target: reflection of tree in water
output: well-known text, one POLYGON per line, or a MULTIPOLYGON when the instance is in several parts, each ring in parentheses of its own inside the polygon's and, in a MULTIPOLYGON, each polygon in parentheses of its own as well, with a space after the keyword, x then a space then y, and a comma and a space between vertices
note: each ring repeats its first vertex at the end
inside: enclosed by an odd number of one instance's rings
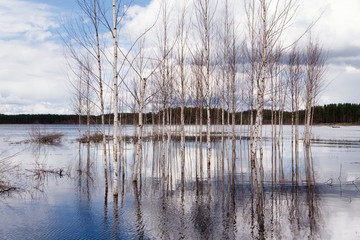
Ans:
POLYGON ((194 227, 197 232, 198 232, 199 236, 204 236, 205 238, 210 236, 211 229, 211 225, 209 216, 210 206, 208 205, 208 201, 206 201, 206 197, 202 194, 200 195, 196 195, 194 206, 194 207, 191 212, 192 212, 193 217, 194 221, 194 227))
MULTIPOLYGON (((304 158, 297 153, 293 155, 294 159, 290 171, 283 169, 277 165, 276 170, 270 171, 263 169, 264 173, 258 172, 258 196, 253 189, 250 181, 251 177, 245 156, 247 156, 246 147, 242 148, 243 152, 239 154, 238 147, 231 148, 225 155, 225 169, 232 169, 231 172, 221 170, 222 166, 221 161, 218 169, 213 165, 215 170, 210 182, 206 178, 206 174, 203 179, 187 177, 183 184, 180 180, 180 176, 178 143, 172 144, 172 155, 166 155, 165 162, 173 161, 171 167, 167 164, 165 168, 162 167, 162 145, 148 141, 143 149, 148 149, 148 154, 142 154, 140 161, 139 181, 134 185, 127 173, 119 182, 119 197, 113 199, 113 208, 108 208, 108 193, 111 197, 111 187, 104 190, 104 221, 105 231, 111 233, 114 237, 121 233, 124 224, 132 229, 129 235, 138 238, 181 239, 243 239, 252 238, 256 239, 281 238, 320 238, 321 228, 321 204, 314 176, 313 161, 310 150, 305 152, 304 158), (167 170, 163 176, 163 169, 167 170), (169 183, 172 177, 173 184, 169 183), (229 168, 226 163, 230 164, 229 168)), ((92 147, 89 156, 86 144, 81 150, 77 164, 77 173, 76 178, 77 188, 80 195, 86 194, 90 201, 92 192, 96 184, 96 167, 91 164, 95 161, 91 156, 95 155, 92 147)), ((187 153, 187 161, 190 166, 200 166, 199 155, 187 153)), ((282 151, 277 150, 277 161, 283 160, 282 151)), ((214 143, 214 151, 222 149, 214 143)), ((194 148, 193 153, 201 154, 199 150, 194 148)), ((194 172, 194 176, 201 176, 201 173, 194 172)), ((268 160, 264 154, 264 163, 268 160)), ((214 158, 217 162, 222 160, 214 158)))
POLYGON ((71 166, 63 167, 59 167, 48 157, 52 155, 49 152, 60 145, 45 145, 37 143, 31 143, 30 147, 29 149, 31 153, 33 158, 33 162, 31 166, 24 169, 26 174, 23 175, 26 177, 26 181, 25 192, 30 194, 31 198, 35 198, 39 193, 46 197, 47 191, 52 188, 48 188, 48 186, 58 182, 57 181, 62 178, 71 178, 71 166))
POLYGON ((306 164, 305 165, 306 172, 307 194, 308 216, 308 217, 310 233, 309 234, 309 238, 318 237, 317 235, 319 234, 320 230, 320 223, 321 217, 320 215, 319 196, 317 192, 316 184, 315 180, 314 171, 313 160, 311 151, 310 146, 307 146, 305 150, 305 158, 304 160, 306 164))
MULTIPOLYGON (((317 238, 321 231, 320 201, 316 184, 314 180, 311 152, 304 157, 305 172, 295 163, 291 172, 295 176, 289 181, 283 176, 282 171, 279 167, 275 173, 280 175, 277 182, 265 180, 265 176, 269 178, 269 175, 259 173, 259 196, 256 195, 251 186, 246 180, 245 173, 239 175, 238 171, 233 171, 223 177, 214 176, 209 185, 207 180, 201 181, 195 178, 193 181, 187 180, 182 187, 181 182, 177 182, 172 192, 170 187, 164 187, 163 179, 141 180, 147 183, 146 189, 151 189, 144 192, 135 189, 136 221, 135 225, 139 236, 146 237, 150 233, 163 239, 175 237, 182 239, 196 238, 200 239, 217 238, 256 238, 260 239, 277 238, 317 238), (148 232, 147 226, 157 226, 155 233, 148 232), (147 209, 147 200, 151 202, 152 209, 147 209), (300 182, 300 175, 305 177, 305 183, 300 182)), ((236 154, 232 153, 233 157, 230 161, 231 169, 236 169, 236 154)), ((153 164, 151 162, 150 167, 153 173, 153 164)), ((175 168, 172 173, 177 173, 175 168)), ((276 158, 281 159, 281 155, 276 158)))
POLYGON ((90 143, 82 144, 79 143, 78 159, 76 167, 75 184, 78 194, 81 196, 85 195, 88 201, 90 201, 92 193, 95 187, 95 177, 96 170, 94 164, 96 159, 94 159, 96 155, 96 148, 94 153, 90 150, 92 150, 90 143), (85 154, 82 153, 85 152, 85 154))
MULTIPOLYGON (((258 204, 257 212, 251 214, 252 218, 255 218, 254 222, 257 222, 258 235, 253 235, 256 237, 261 239, 266 238, 279 238, 284 237, 299 238, 303 239, 308 238, 318 238, 321 231, 320 227, 322 222, 320 214, 320 209, 321 209, 319 196, 317 192, 318 188, 315 182, 311 153, 308 148, 305 152, 304 164, 305 168, 304 176, 306 180, 304 184, 299 182, 298 177, 292 179, 295 179, 290 182, 282 182, 279 188, 265 185, 265 200, 264 204, 258 204), (286 226, 289 227, 290 232, 285 232, 286 226)), ((298 168, 292 171, 297 175, 300 173, 298 168)))
POLYGON ((20 154, 20 152, 18 152, 9 156, 4 154, 4 152, 0 152, 0 197, 8 197, 14 192, 20 190, 18 186, 17 186, 20 174, 19 173, 19 164, 14 163, 13 160, 16 156, 20 154))
MULTIPOLYGON (((180 176, 178 142, 172 144, 171 156, 166 154, 165 181, 162 177, 161 144, 148 141, 142 149, 148 153, 143 153, 140 162, 141 169, 138 184, 133 186, 128 172, 119 182, 119 198, 112 198, 111 186, 107 189, 103 189, 104 181, 101 164, 97 169, 96 161, 101 163, 101 159, 95 159, 98 153, 95 145, 79 145, 79 153, 72 163, 72 179, 75 184, 75 191, 79 200, 79 209, 82 221, 87 221, 97 205, 92 203, 99 201, 96 194, 98 186, 101 191, 101 214, 103 218, 104 235, 121 236, 124 224, 129 237, 167 239, 247 239, 251 238, 258 239, 280 238, 291 239, 314 239, 323 237, 322 203, 319 193, 323 186, 315 181, 314 163, 317 160, 312 158, 311 149, 304 148, 304 155, 297 150, 292 155, 291 161, 285 157, 276 145, 275 157, 270 158, 271 145, 263 152, 263 173, 258 170, 258 196, 252 187, 250 169, 248 163, 246 147, 247 141, 243 140, 242 153, 239 152, 239 142, 237 138, 236 148, 225 148, 224 157, 216 151, 221 151, 221 143, 213 141, 214 160, 212 177, 209 185, 206 173, 200 178, 201 174, 194 170, 196 166, 200 166, 200 152, 194 143, 187 142, 189 149, 186 153, 187 168, 193 167, 193 175, 186 173, 186 180, 181 185, 180 176), (271 161, 285 161, 271 169, 271 161), (217 166, 215 161, 219 161, 217 166)), ((32 184, 38 188, 34 193, 55 191, 45 187, 60 179, 59 175, 46 173, 35 177, 29 172, 33 180, 32 184)), ((44 146, 33 151, 35 160, 39 165, 33 169, 51 169, 47 163, 51 164, 52 146, 44 146)), ((95 216, 91 218, 93 225, 97 224, 95 216)))

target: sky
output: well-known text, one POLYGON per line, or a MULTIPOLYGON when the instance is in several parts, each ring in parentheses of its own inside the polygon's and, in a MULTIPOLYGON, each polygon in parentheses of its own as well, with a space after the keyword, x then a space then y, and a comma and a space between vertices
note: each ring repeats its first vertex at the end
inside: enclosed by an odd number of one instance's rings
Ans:
MULTIPOLYGON (((0 114, 72 114, 73 110, 70 103, 71 95, 71 88, 69 84, 69 75, 64 54, 64 45, 59 36, 65 19, 70 20, 76 13, 76 0, 0 0, 0 114)), ((313 21, 321 15, 313 30, 317 37, 322 43, 324 48, 328 53, 326 77, 327 86, 319 100, 318 104, 339 103, 360 103, 360 28, 358 24, 360 20, 360 0, 317 0, 300 0, 296 20, 289 35, 291 39, 295 33, 300 32, 313 21)), ((155 13, 153 1, 159 0, 135 0, 132 13, 134 17, 126 23, 125 29, 136 31, 136 27, 146 23, 155 13)), ((235 17, 242 16, 240 8, 235 17)), ((175 14, 178 9, 174 8, 171 14, 175 14)))

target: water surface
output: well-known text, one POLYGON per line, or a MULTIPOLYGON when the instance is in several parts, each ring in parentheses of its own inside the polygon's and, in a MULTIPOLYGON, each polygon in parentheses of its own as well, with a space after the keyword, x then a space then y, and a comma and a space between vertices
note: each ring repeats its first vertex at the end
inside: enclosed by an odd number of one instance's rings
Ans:
MULTIPOLYGON (((5 162, 17 167, 0 175, 1 180, 19 188, 15 191, 0 193, 0 235, 2 239, 223 239, 251 239, 255 238, 280 239, 360 239, 360 203, 360 127, 352 126, 337 129, 326 126, 313 127, 311 148, 308 153, 300 142, 297 155, 291 152, 291 126, 284 126, 283 142, 274 149, 271 139, 271 126, 264 126, 263 191, 261 210, 257 206, 258 199, 251 190, 247 139, 236 140, 233 154, 231 139, 225 139, 224 151, 220 139, 212 142, 210 181, 208 181, 206 166, 206 145, 199 146, 193 139, 186 142, 185 185, 180 184, 180 142, 176 140, 170 142, 170 152, 166 139, 164 155, 162 141, 144 140, 139 182, 134 185, 131 180, 135 146, 133 140, 127 140, 124 146, 125 165, 124 179, 119 182, 119 197, 113 197, 111 177, 107 190, 105 186, 103 144, 78 144, 78 130, 76 125, 40 125, 44 131, 64 133, 62 143, 54 145, 39 145, 26 142, 33 125, 0 125, 0 159, 14 156, 5 162), (164 179, 161 164, 163 154, 166 159, 166 174, 164 179), (52 171, 63 170, 62 174, 51 172, 38 173, 40 169, 52 171), (277 167, 271 164, 276 158, 277 167), (204 159, 200 164, 201 153, 204 159)), ((247 128, 236 126, 237 135, 247 136, 247 128)), ((134 126, 125 126, 124 135, 134 135, 134 126)), ((194 126, 187 126, 187 135, 193 135, 196 130, 194 126)), ((146 134, 151 134, 154 128, 146 126, 146 134)), ((221 132, 220 126, 214 126, 213 132, 221 132)), ((108 145, 107 150, 111 159, 112 148, 108 145)), ((92 126, 92 131, 96 131, 101 126, 92 126)), ((109 164, 110 176, 113 167, 109 164)), ((174 126, 171 132, 177 132, 174 126)))

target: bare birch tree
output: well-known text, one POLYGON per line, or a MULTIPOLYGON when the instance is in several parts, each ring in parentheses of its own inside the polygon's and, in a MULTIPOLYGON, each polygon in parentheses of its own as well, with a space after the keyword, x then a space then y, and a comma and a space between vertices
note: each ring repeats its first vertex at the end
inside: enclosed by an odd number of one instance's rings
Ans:
POLYGON ((225 150, 225 141, 224 137, 225 133, 225 105, 226 101, 225 96, 226 96, 225 89, 228 88, 229 82, 229 70, 230 66, 229 62, 230 58, 230 36, 229 11, 228 0, 225 1, 225 2, 223 30, 222 34, 223 54, 222 73, 221 96, 221 126, 222 124, 221 131, 221 169, 223 181, 224 181, 224 172, 225 150))
MULTIPOLYGON (((139 45, 139 52, 136 56, 138 63, 137 67, 132 64, 133 61, 130 61, 127 57, 126 59, 134 73, 136 77, 139 81, 135 91, 131 93, 139 107, 138 110, 138 129, 136 150, 133 169, 133 181, 137 182, 138 167, 141 151, 142 146, 143 126, 143 114, 144 108, 148 100, 152 98, 154 94, 147 96, 146 88, 148 84, 148 80, 158 71, 164 60, 162 59, 158 60, 146 55, 145 50, 145 39, 143 38, 139 45), (141 90, 140 91, 140 96, 136 96, 137 89, 141 90), (152 63, 151 67, 147 66, 152 63)), ((165 59, 170 52, 171 52, 172 48, 170 48, 165 55, 165 59)), ((147 31, 141 36, 143 37, 147 31)), ((128 87, 126 88, 130 91, 128 87)))
POLYGON ((185 71, 185 51, 187 39, 187 34, 186 11, 186 7, 183 7, 179 17, 178 24, 178 64, 180 72, 179 74, 180 80, 180 92, 181 110, 180 114, 181 124, 181 154, 180 152, 181 158, 181 177, 182 187, 184 186, 185 176, 185 118, 184 114, 185 102, 186 75, 185 71))
POLYGON ((167 133, 169 139, 170 135, 169 124, 169 119, 168 110, 170 93, 169 89, 170 85, 169 68, 168 53, 167 55, 168 49, 168 41, 169 35, 168 37, 169 25, 169 8, 167 0, 163 0, 162 5, 162 37, 160 41, 160 48, 162 63, 160 66, 161 82, 160 86, 160 90, 162 97, 162 159, 161 157, 162 162, 161 165, 163 182, 165 182, 166 176, 166 153, 165 148, 166 150, 165 140, 167 133))
POLYGON ((79 140, 82 138, 81 133, 82 115, 84 110, 83 103, 84 89, 83 76, 83 72, 82 68, 79 68, 77 76, 73 79, 69 79, 72 90, 72 97, 71 101, 73 106, 73 110, 74 112, 78 117, 78 128, 79 140))
MULTIPOLYGON (((290 53, 287 68, 287 76, 289 83, 289 89, 291 105, 290 110, 291 108, 291 132, 292 138, 291 136, 292 152, 292 166, 293 172, 296 166, 297 168, 297 162, 293 162, 297 160, 297 158, 294 158, 294 151, 297 155, 298 143, 298 139, 299 111, 301 86, 302 86, 301 82, 303 78, 302 57, 296 45, 294 45, 290 53), (295 150, 294 148, 295 145, 295 150)), ((292 182, 294 182, 294 177, 296 173, 292 172, 292 182)))
MULTIPOLYGON (((198 24, 198 30, 200 35, 201 41, 201 45, 204 58, 204 63, 203 67, 206 69, 202 69, 202 73, 205 85, 206 106, 207 118, 207 125, 206 129, 207 135, 207 166, 208 180, 208 184, 210 184, 210 180, 211 148, 211 118, 210 114, 211 94, 211 81, 210 77, 211 71, 210 67, 211 47, 210 49, 211 43, 212 30, 213 24, 214 12, 210 4, 210 0, 195 0, 195 5, 198 24)), ((202 109, 199 110, 202 111, 202 109)))
POLYGON ((118 98, 119 100, 118 91, 118 71, 117 67, 118 55, 117 29, 118 22, 117 15, 117 5, 116 0, 113 0, 113 8, 112 6, 113 14, 113 29, 112 33, 113 43, 113 98, 114 96, 113 103, 114 116, 113 127, 113 195, 118 195, 118 160, 117 156, 118 144, 118 104, 118 98))
POLYGON ((322 48, 319 41, 315 41, 310 37, 309 43, 308 43, 306 51, 306 64, 305 68, 306 73, 305 82, 305 102, 306 106, 305 113, 305 118, 304 141, 305 145, 308 146, 310 145, 311 130, 313 111, 313 106, 315 105, 318 95, 323 89, 324 85, 324 81, 325 59, 322 48))
POLYGON ((88 69, 85 70, 95 79, 96 84, 92 84, 91 87, 98 96, 100 103, 94 102, 96 106, 100 109, 101 115, 103 142, 104 172, 106 181, 105 184, 107 187, 107 164, 105 123, 104 112, 105 114, 104 91, 104 85, 102 59, 102 51, 100 42, 99 11, 100 5, 98 0, 89 1, 83 0, 77 0, 77 3, 80 8, 81 12, 80 16, 77 22, 69 25, 65 30, 68 36, 69 40, 63 38, 68 49, 68 56, 74 60, 78 65, 88 69), (86 64, 84 61, 86 55, 90 56, 97 64, 97 70, 91 69, 86 64))
POLYGON ((284 1, 276 0, 251 0, 246 6, 250 42, 251 70, 251 83, 254 79, 254 89, 256 93, 256 112, 255 123, 251 130, 250 155, 251 175, 252 181, 256 196, 258 196, 260 201, 257 202, 258 206, 262 204, 262 188, 258 189, 257 162, 257 150, 260 149, 260 156, 262 151, 262 129, 266 92, 266 86, 268 85, 269 73, 269 66, 276 50, 280 52, 284 51, 285 47, 280 47, 280 43, 282 35, 285 30, 291 24, 297 4, 295 0, 284 1))

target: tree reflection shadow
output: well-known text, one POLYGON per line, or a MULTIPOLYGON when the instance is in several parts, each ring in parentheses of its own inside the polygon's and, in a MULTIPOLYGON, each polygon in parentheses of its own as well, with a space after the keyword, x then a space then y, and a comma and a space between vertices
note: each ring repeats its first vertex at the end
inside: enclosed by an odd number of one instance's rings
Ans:
POLYGON ((90 143, 82 144, 79 143, 78 160, 77 169, 76 167, 75 183, 78 193, 81 196, 85 195, 88 202, 89 201, 91 200, 92 192, 95 188, 95 176, 96 171, 93 166, 94 166, 94 160, 91 153, 91 147, 90 143), (83 157, 83 148, 84 146, 86 152, 85 157, 83 157))
MULTIPOLYGON (((267 159, 265 153, 257 161, 256 165, 260 167, 262 162, 263 166, 257 170, 257 182, 252 179, 251 170, 251 163, 247 166, 247 158, 246 145, 239 150, 239 140, 230 141, 231 148, 224 155, 220 154, 213 161, 219 161, 218 170, 216 163, 209 179, 206 174, 201 178, 201 172, 194 171, 194 175, 187 174, 185 180, 181 182, 177 148, 180 144, 173 144, 171 154, 166 156, 166 166, 162 167, 162 145, 149 141, 144 148, 151 152, 142 155, 140 162, 139 182, 132 183, 130 174, 122 174, 119 183, 119 196, 114 196, 112 214, 108 207, 109 201, 108 196, 111 192, 111 186, 107 187, 102 191, 104 234, 109 233, 113 239, 126 237, 144 239, 226 239, 311 238, 321 237, 322 226, 321 203, 315 178, 314 167, 311 149, 304 149, 304 156, 300 156, 297 147, 292 157, 291 168, 286 169, 284 164, 278 164, 269 171, 268 162, 276 158, 267 159), (151 158, 155 156, 161 157, 156 159, 151 158), (253 188, 257 185, 257 191, 253 188), (224 172, 222 166, 224 162, 224 172)), ((75 180, 79 196, 85 196, 88 202, 93 201, 92 196, 98 180, 106 183, 106 179, 97 178, 98 172, 94 164, 96 160, 96 149, 88 145, 81 145, 76 165, 77 174, 75 180)), ((193 152, 187 153, 187 168, 194 166, 200 166, 200 149, 193 148, 193 152)), ((275 151, 277 162, 284 158, 282 151, 275 151)), ((221 146, 214 142, 214 151, 220 150, 221 146)), ((119 171, 132 168, 123 165, 119 171)))
MULTIPOLYGON (((168 181, 163 182, 163 178, 157 178, 163 174, 153 169, 157 164, 144 162, 143 166, 150 165, 150 173, 155 173, 155 177, 143 175, 141 182, 133 183, 124 178, 123 185, 132 184, 135 210, 135 221, 132 223, 136 232, 136 238, 152 238, 169 239, 173 238, 182 239, 227 239, 250 238, 258 239, 277 238, 318 238, 321 234, 321 203, 314 175, 313 161, 310 148, 304 150, 304 168, 300 167, 299 155, 297 151, 293 156, 295 158, 287 179, 285 168, 281 169, 265 174, 265 170, 258 171, 257 185, 259 190, 254 192, 252 181, 246 181, 246 172, 241 172, 236 169, 242 167, 242 154, 237 154, 236 147, 232 147, 230 156, 231 172, 224 173, 217 171, 221 176, 214 175, 212 179, 200 179, 196 177, 182 182, 179 178, 173 188, 168 181), (152 229, 148 226, 157 226, 152 229), (279 179, 275 183, 274 179, 279 179)), ((282 152, 277 151, 277 159, 283 159, 282 152)), ((174 169, 167 174, 176 174, 178 169, 174 169)), ((123 186, 122 193, 127 195, 123 186)))
POLYGON ((135 202, 136 212, 136 230, 137 234, 136 234, 138 239, 144 239, 145 234, 144 233, 144 227, 142 214, 141 205, 141 199, 140 201, 141 192, 142 191, 138 192, 138 187, 136 182, 133 182, 133 190, 135 202))

